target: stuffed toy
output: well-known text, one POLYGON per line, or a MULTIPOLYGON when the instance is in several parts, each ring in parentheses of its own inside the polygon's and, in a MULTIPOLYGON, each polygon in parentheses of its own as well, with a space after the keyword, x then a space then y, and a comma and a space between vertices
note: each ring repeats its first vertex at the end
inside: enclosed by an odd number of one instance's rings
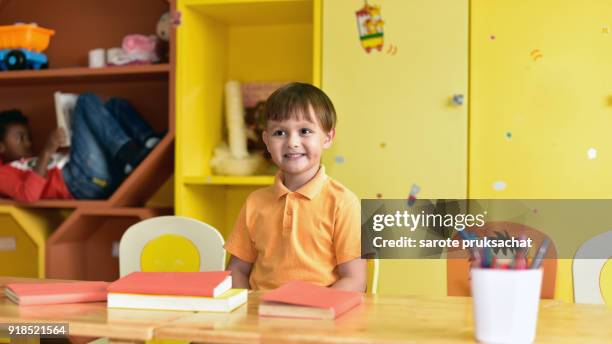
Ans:
POLYGON ((226 106, 226 123, 228 140, 229 144, 223 142, 219 146, 215 148, 211 164, 214 173, 220 175, 252 175, 260 171, 264 166, 264 159, 260 153, 254 154, 249 154, 247 147, 247 137, 245 127, 244 109, 242 98, 241 84, 237 81, 228 81, 225 86, 226 106))
POLYGON ((159 39, 158 44, 158 53, 160 57, 162 62, 169 62, 169 43, 171 31, 172 20, 170 12, 167 12, 162 15, 158 21, 156 28, 156 34, 159 39))
POLYGON ((170 12, 165 12, 159 19, 156 26, 156 35, 151 35, 131 34, 124 37, 121 48, 112 48, 107 50, 107 64, 112 65, 148 64, 168 61, 168 42, 170 38, 172 20, 170 12))

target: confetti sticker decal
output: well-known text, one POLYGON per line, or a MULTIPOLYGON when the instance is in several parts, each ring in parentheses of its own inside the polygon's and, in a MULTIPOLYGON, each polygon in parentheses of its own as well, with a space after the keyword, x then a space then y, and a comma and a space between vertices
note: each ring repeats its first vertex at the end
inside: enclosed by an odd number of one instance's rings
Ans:
POLYGON ((597 150, 594 148, 592 147, 588 149, 587 154, 588 159, 592 160, 597 158, 597 150))
POLYGON ((386 147, 386 143, 385 142, 381 142, 383 143, 380 143, 380 148, 384 149, 386 147))
MULTIPOLYGON (((362 48, 369 54, 372 49, 377 49, 378 51, 382 51, 384 44, 384 22, 381 16, 381 9, 380 5, 370 5, 366 0, 364 6, 355 13, 357 21, 358 32, 362 48)), ((397 50, 396 47, 393 56, 397 50)))
POLYGON ((409 207, 412 207, 416 201, 417 197, 416 196, 420 191, 421 190, 419 186, 417 184, 413 184, 410 191, 408 198, 407 203, 409 207))
POLYGON ((379 200, 380 199, 384 196, 380 193, 377 193, 376 196, 379 200))
POLYGON ((390 44, 388 50, 387 49, 387 54, 392 55, 392 56, 396 55, 398 49, 396 48, 398 47, 392 44, 390 44))
POLYGON ((337 164, 341 164, 344 163, 345 160, 343 156, 339 155, 335 157, 335 161, 337 164))
POLYGON ((607 25, 603 25, 601 30, 602 34, 609 34, 609 26, 607 25))
POLYGON ((496 38, 496 36, 495 35, 491 35, 490 38, 490 40, 495 40, 496 38))
POLYGON ((539 59, 543 57, 543 55, 539 49, 536 49, 531 52, 531 56, 533 60, 533 61, 537 61, 539 59))
POLYGON ((506 182, 502 181, 497 181, 493 183, 493 189, 497 191, 502 191, 506 189, 506 182))
POLYGON ((511 139, 512 137, 512 133, 510 132, 506 132, 506 135, 505 135, 507 139, 511 139))

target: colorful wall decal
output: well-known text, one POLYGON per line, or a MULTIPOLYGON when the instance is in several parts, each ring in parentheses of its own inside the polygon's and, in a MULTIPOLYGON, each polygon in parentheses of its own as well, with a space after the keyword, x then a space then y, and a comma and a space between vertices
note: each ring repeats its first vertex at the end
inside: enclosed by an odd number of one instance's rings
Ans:
POLYGON ((537 61, 539 59, 543 57, 543 56, 542 52, 538 49, 533 49, 535 50, 532 50, 531 54, 530 54, 533 60, 533 61, 537 61))
POLYGON ((506 189, 506 185, 507 186, 505 181, 495 181, 493 184, 493 189, 497 191, 502 191, 506 189))
POLYGON ((371 5, 365 0, 363 7, 355 12, 356 15, 358 31, 361 45, 368 54, 373 49, 382 50, 384 45, 384 22, 381 16, 381 5, 371 5))

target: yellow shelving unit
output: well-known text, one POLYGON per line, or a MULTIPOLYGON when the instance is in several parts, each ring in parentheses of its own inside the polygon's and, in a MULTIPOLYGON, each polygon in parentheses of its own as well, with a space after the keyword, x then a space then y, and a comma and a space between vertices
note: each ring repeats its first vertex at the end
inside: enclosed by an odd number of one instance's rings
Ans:
POLYGON ((35 210, 27 210, 12 206, 0 206, 0 261, 5 262, 4 264, 0 264, 0 275, 5 276, 15 276, 39 278, 45 278, 45 254, 46 240, 49 236, 52 230, 61 220, 58 215, 48 211, 39 209, 35 210))
POLYGON ((242 82, 269 81, 298 81, 320 84, 320 0, 178 0, 178 9, 182 15, 181 24, 177 33, 176 130, 177 128, 175 183, 175 210, 177 214, 196 218, 216 226, 225 237, 230 231, 242 204, 250 192, 273 182, 273 176, 219 176, 213 174, 209 163, 214 147, 223 140, 224 85, 227 80, 237 80, 242 82))

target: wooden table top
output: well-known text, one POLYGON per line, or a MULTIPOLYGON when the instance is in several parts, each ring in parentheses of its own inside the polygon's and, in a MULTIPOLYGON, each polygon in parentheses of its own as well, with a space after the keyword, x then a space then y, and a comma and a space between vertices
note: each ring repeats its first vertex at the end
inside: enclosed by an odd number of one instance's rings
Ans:
MULTIPOLYGON (((472 307, 471 298, 465 297, 386 296, 376 295, 367 295, 364 304, 334 320, 317 320, 258 317, 257 310, 260 293, 250 293, 248 306, 221 317, 208 313, 199 313, 179 318, 155 330, 155 339, 180 339, 195 342, 217 342, 250 343, 259 341, 269 343, 401 343, 439 342, 450 343, 474 343, 472 307)), ((540 306, 536 342, 551 343, 612 343, 612 310, 602 305, 576 305, 553 300, 542 300, 540 306)))
MULTIPOLYGON (((279 342, 306 343, 395 343, 438 342, 452 343, 474 342, 471 297, 440 297, 367 295, 365 303, 335 320, 316 320, 260 317, 256 314, 260 293, 254 292, 249 294, 248 304, 230 313, 210 313, 108 309, 103 302, 77 304, 19 307, 5 298, 0 298, 0 323, 19 322, 69 321, 71 335, 95 337, 107 337, 124 340, 170 339, 187 340, 192 342, 269 343, 279 342)), ((612 343, 612 310, 602 305, 576 305, 553 300, 543 300, 540 305, 536 342, 551 343, 612 343)), ((0 277, 0 287, 5 284, 6 278, 0 277)))
MULTIPOLYGON (((124 309, 107 309, 106 302, 101 302, 20 307, 5 297, 3 293, 0 299, 0 323, 26 322, 30 323, 51 322, 68 322, 70 335, 89 337, 110 337, 118 339, 135 340, 141 341, 153 339, 155 328, 171 321, 192 313, 165 311, 132 310, 124 309)), ((46 282, 51 280, 41 280, 24 278, 0 277, 0 288, 4 291, 4 285, 11 283, 46 282)))

